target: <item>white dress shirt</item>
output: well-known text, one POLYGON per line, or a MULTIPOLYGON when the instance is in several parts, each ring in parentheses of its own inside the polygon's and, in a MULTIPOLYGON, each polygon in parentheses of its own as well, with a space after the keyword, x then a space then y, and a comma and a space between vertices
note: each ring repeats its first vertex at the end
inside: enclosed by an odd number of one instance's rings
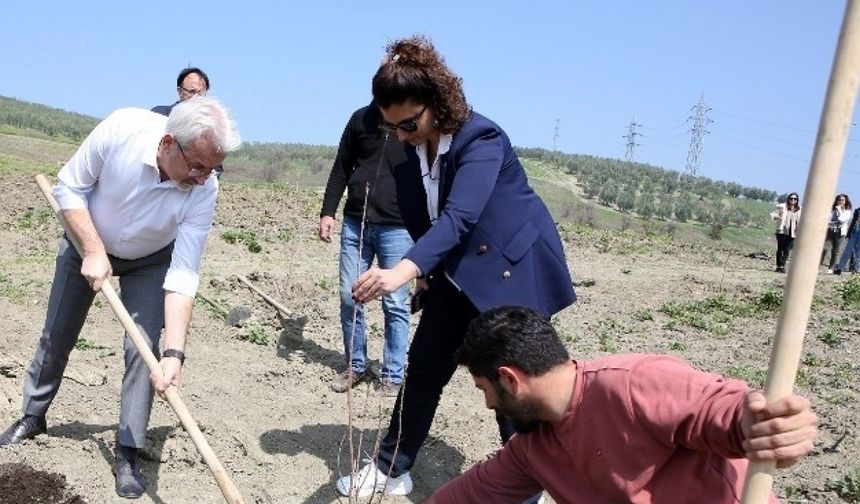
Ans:
POLYGON ((452 134, 440 134, 436 156, 431 165, 428 160, 427 141, 415 147, 419 160, 423 183, 427 197, 427 204, 428 214, 430 218, 431 224, 435 223, 439 216, 438 198, 439 194, 440 157, 449 151, 452 140, 452 134))
MULTIPOLYGON (((454 136, 450 134, 440 134, 439 142, 435 159, 431 165, 428 159, 427 141, 415 147, 417 156, 418 155, 424 188, 427 198, 427 207, 431 225, 435 224, 439 216, 439 182, 441 166, 440 158, 449 151, 454 136)), ((462 290, 453 279, 446 271, 445 276, 456 289, 462 290)), ((419 275, 426 274, 419 269, 419 275)))
POLYGON ((115 111, 93 130, 68 163, 60 170, 53 194, 62 209, 88 209, 99 236, 108 254, 123 259, 139 259, 160 250, 175 240, 170 266, 163 284, 163 289, 194 297, 199 285, 198 273, 207 236, 213 224, 218 185, 216 177, 209 177, 202 186, 182 186, 171 180, 161 182, 156 157, 160 141, 164 134, 167 117, 142 109, 125 108, 115 111))

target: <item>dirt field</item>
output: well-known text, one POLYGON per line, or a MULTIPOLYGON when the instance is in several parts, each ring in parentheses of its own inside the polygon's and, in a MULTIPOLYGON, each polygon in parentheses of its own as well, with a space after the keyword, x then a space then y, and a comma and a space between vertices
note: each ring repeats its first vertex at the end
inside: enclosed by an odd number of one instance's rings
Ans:
MULTIPOLYGON (((349 454, 343 443, 348 418, 346 396, 329 391, 328 381, 343 366, 337 295, 337 244, 320 243, 313 232, 321 196, 316 192, 242 186, 228 182, 223 187, 216 227, 209 241, 200 292, 226 310, 241 305, 251 308, 251 319, 241 328, 229 327, 207 303, 197 303, 181 394, 214 450, 249 503, 326 503, 339 501, 332 483, 347 470, 349 454), (245 275, 291 311, 282 317, 235 278, 245 275), (252 254, 247 243, 256 243, 262 251, 252 254), (231 245, 222 234, 237 238, 231 245)), ((617 233, 564 228, 569 265, 578 285, 579 302, 559 315, 556 324, 576 358, 590 358, 617 352, 671 352, 702 368, 760 381, 766 368, 784 276, 772 272, 772 262, 744 257, 752 250, 729 251, 716 246, 679 244, 663 236, 649 237, 639 230, 617 233)), ((73 352, 64 383, 48 415, 48 436, 0 450, 0 464, 20 462, 64 477, 71 490, 91 503, 123 502, 115 495, 111 469, 122 372, 121 327, 106 302, 97 301, 85 326, 79 350, 73 352)), ((811 397, 821 418, 821 433, 815 453, 798 466, 777 476, 777 493, 791 502, 845 502, 834 490, 852 467, 860 466, 857 402, 860 385, 858 307, 843 304, 839 287, 847 285, 848 277, 821 276, 798 388, 811 397)), ((22 382, 41 329, 59 230, 30 177, 3 174, 0 180, 0 314, 5 333, 0 342, 0 429, 19 417, 22 382)), ((464 370, 459 370, 444 396, 428 441, 412 473, 416 488, 408 498, 385 498, 390 503, 415 502, 498 447, 494 420, 464 370)), ((142 467, 149 484, 141 503, 221 502, 220 491, 166 403, 156 402, 150 425, 150 444, 142 467)), ((353 423, 362 429, 364 450, 368 453, 393 404, 365 385, 355 390, 353 423)), ((370 307, 371 356, 381 357, 382 319, 378 304, 370 307)))

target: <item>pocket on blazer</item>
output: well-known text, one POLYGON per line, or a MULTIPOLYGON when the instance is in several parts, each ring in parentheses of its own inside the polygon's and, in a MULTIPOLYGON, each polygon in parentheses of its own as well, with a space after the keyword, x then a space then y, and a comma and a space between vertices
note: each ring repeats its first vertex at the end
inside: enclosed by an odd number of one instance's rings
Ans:
POLYGON ((513 237, 502 249, 502 253, 510 262, 515 263, 519 261, 532 247, 539 236, 539 232, 530 222, 526 222, 516 233, 513 237))

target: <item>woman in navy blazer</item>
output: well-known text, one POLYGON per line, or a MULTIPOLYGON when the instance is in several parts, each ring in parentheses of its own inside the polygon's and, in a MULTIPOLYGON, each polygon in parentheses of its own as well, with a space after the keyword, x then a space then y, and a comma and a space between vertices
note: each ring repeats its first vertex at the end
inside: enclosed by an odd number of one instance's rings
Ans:
MULTIPOLYGON (((406 162, 394 167, 398 201, 404 222, 416 243, 393 269, 371 268, 357 279, 352 292, 358 301, 365 302, 391 292, 415 278, 425 305, 410 349, 406 378, 376 460, 363 468, 354 483, 348 475, 336 481, 341 494, 371 495, 375 491, 405 496, 412 488, 409 471, 429 431, 442 391, 456 369, 454 356, 472 319, 489 308, 513 305, 530 307, 549 317, 576 301, 560 238, 546 206, 532 188, 506 134, 495 123, 469 109, 462 90, 462 80, 452 72, 429 40, 419 36, 394 42, 387 47, 388 58, 373 78, 373 94, 383 116, 382 127, 408 145, 406 162)), ((510 423, 499 418, 504 442, 512 433, 510 423)))

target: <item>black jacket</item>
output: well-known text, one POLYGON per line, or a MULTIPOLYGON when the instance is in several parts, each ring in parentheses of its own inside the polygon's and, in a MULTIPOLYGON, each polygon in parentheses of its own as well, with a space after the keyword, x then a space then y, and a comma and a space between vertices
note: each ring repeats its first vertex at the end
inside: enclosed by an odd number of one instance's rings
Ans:
POLYGON ((856 228, 860 225, 860 206, 854 210, 851 222, 850 223, 847 236, 850 237, 856 232, 856 228))
POLYGON ((367 222, 375 224, 403 225, 397 200, 393 174, 393 167, 403 162, 406 158, 403 144, 391 134, 386 142, 385 135, 380 129, 381 114, 375 104, 371 103, 353 113, 343 132, 336 157, 327 183, 323 200, 321 215, 334 217, 344 189, 348 189, 346 202, 344 206, 344 215, 362 218, 366 185, 370 186, 367 213, 367 222))

